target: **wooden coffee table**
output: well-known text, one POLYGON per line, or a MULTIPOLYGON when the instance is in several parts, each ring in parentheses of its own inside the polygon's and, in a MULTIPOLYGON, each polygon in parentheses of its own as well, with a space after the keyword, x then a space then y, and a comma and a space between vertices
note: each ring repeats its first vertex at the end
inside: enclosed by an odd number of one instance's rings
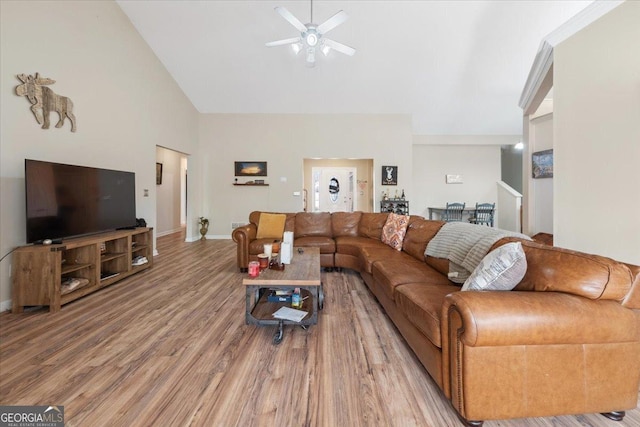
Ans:
POLYGON ((294 248, 291 264, 286 265, 284 270, 280 271, 271 269, 262 270, 257 278, 245 276, 242 282, 246 290, 246 324, 263 325, 277 325, 278 329, 273 338, 273 343, 278 344, 282 341, 284 325, 290 324, 304 326, 317 324, 318 318, 318 311, 323 308, 324 296, 322 286, 319 248, 294 248), (267 300, 271 290, 279 290, 292 291, 296 288, 300 288, 303 301, 302 310, 308 313, 300 322, 274 318, 273 313, 283 306, 291 307, 291 303, 285 302, 271 302, 267 300))

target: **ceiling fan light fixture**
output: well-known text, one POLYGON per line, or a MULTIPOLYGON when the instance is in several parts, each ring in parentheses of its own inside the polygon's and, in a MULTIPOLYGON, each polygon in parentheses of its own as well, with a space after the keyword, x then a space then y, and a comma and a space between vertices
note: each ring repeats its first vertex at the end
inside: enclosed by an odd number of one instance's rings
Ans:
POLYGON ((308 48, 307 51, 307 62, 310 63, 314 63, 315 61, 315 48, 308 48))
POLYGON ((284 7, 275 7, 275 11, 299 31, 299 37, 289 38, 266 43, 267 47, 286 45, 290 44, 296 56, 301 50, 305 49, 307 66, 312 68, 315 64, 316 49, 320 50, 326 57, 331 50, 335 50, 346 55, 353 56, 356 50, 351 47, 332 40, 325 37, 326 33, 330 31, 345 21, 349 16, 341 10, 319 25, 313 24, 313 0, 311 0, 311 23, 304 24, 284 7))
POLYGON ((305 40, 308 46, 313 47, 315 47, 318 43, 318 36, 314 33, 308 33, 305 38, 305 40))

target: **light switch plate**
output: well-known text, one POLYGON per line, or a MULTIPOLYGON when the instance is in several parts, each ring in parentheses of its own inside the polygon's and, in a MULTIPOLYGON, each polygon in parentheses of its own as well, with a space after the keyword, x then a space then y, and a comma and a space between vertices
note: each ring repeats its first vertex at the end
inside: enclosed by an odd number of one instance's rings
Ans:
POLYGON ((447 174, 446 177, 446 183, 449 184, 462 184, 463 182, 463 177, 462 175, 452 174, 447 174))

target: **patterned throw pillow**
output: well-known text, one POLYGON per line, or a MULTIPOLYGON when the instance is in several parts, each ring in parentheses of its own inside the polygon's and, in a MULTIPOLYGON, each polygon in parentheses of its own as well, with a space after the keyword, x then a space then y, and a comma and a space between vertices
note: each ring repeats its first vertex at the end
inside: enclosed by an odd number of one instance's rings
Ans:
POLYGON ((285 226, 286 218, 286 214, 279 214, 261 213, 258 225, 256 239, 267 238, 282 239, 285 226))
POLYGON ((527 269, 527 264, 526 257, 520 242, 513 242, 501 246, 485 256, 462 286, 461 291, 472 290, 511 290, 521 281, 525 274, 527 269))
POLYGON ((386 244, 395 249, 401 251, 404 237, 406 233, 409 220, 409 215, 401 215, 390 213, 384 226, 382 232, 381 241, 386 244))

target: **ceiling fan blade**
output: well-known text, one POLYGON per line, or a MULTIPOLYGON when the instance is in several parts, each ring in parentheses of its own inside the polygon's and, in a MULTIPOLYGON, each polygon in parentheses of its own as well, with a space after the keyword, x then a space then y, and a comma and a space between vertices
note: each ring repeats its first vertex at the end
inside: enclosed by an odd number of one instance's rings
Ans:
POLYGON ((297 38, 292 38, 275 41, 269 42, 264 44, 268 47, 278 46, 282 45, 286 45, 296 43, 301 41, 301 37, 295 37, 297 38))
POLYGON ((323 38, 324 44, 337 51, 347 55, 352 56, 354 55, 356 51, 355 49, 351 47, 327 38, 323 38))
POLYGON ((348 18, 348 14, 342 10, 341 10, 335 14, 317 27, 316 29, 320 34, 324 34, 346 21, 348 18))
POLYGON ((275 11, 278 13, 286 20, 302 33, 307 31, 307 27, 290 12, 286 8, 277 6, 279 7, 275 7, 275 11))

